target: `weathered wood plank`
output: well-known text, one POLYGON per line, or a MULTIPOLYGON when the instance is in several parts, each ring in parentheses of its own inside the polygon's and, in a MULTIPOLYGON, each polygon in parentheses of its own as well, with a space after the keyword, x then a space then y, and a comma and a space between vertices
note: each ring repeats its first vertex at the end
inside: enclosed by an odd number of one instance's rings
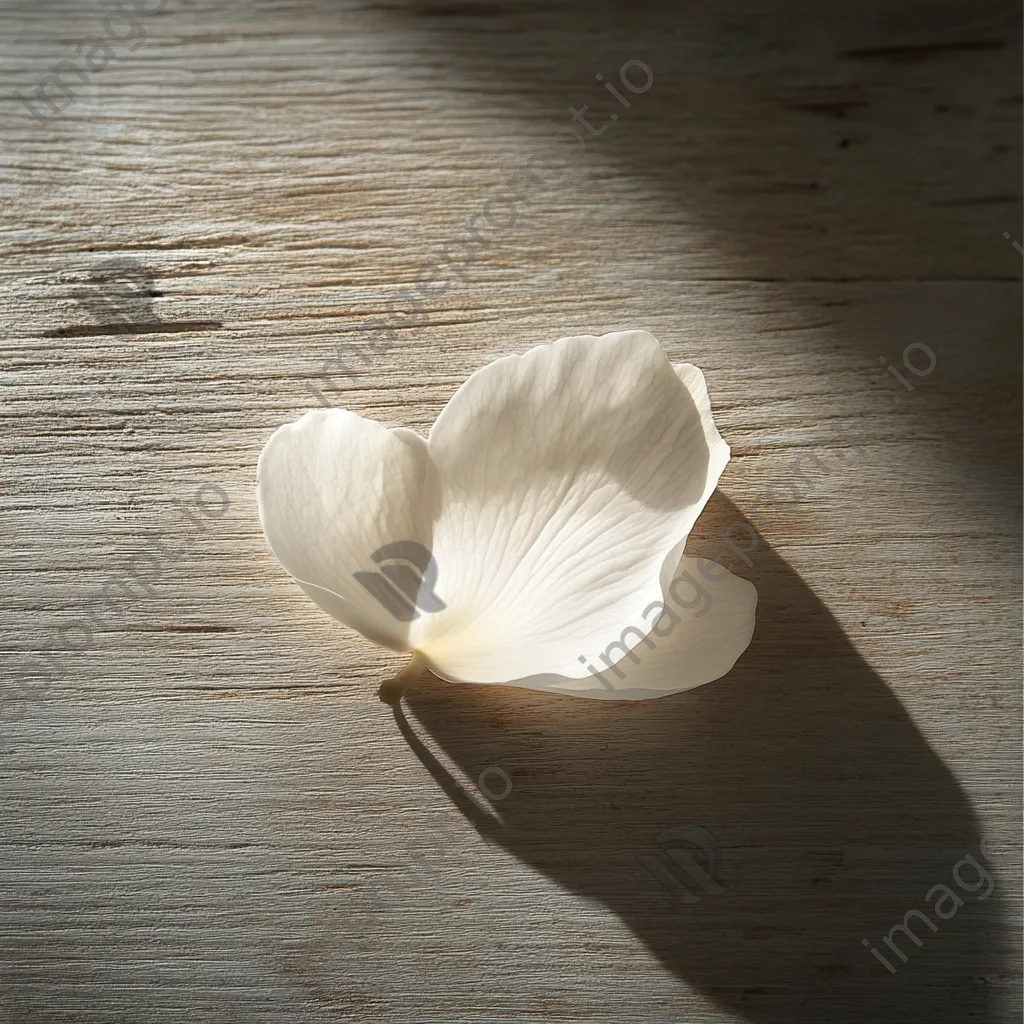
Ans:
MULTIPOLYGON (((2 104, 4 484, 0 824, 0 1020, 33 1021, 749 1021, 753 1022, 1020 1020, 1021 752, 1020 253, 1020 152, 1019 13, 999 5, 717 5, 337 4, 316 0, 223 4, 171 1, 135 52, 93 75, 58 122, 38 123, 14 97, 2 104), (757 515, 758 547, 726 562, 760 589, 756 641, 727 679, 635 708, 425 682, 398 723, 373 693, 400 661, 325 618, 289 581, 263 543, 253 496, 256 457, 272 429, 323 400, 424 431, 469 372, 494 357, 563 335, 638 326, 653 330, 674 356, 702 366, 733 461, 691 540, 692 551, 715 545, 736 519, 757 515), (717 848, 719 894, 675 864, 675 877, 700 899, 684 904, 637 860, 667 854, 656 838, 669 826, 707 828, 717 848), (965 901, 889 974, 860 940, 891 956, 882 937, 941 882, 965 901), (585 102, 607 127, 548 188, 524 180, 524 167, 585 102), (655 83, 624 107, 602 88, 630 58, 647 63, 655 83), (447 287, 415 312, 406 293, 448 245, 447 287), (951 875, 966 853, 991 869, 995 889, 983 902, 951 875), (908 344, 934 352, 935 370, 918 378, 901 366, 908 344), (491 766, 509 774, 511 794, 489 801, 478 779, 491 766), (368 361, 358 356, 367 339, 389 341, 368 361)), ((0 6, 6 82, 25 95, 115 8, 48 1, 0 6)))

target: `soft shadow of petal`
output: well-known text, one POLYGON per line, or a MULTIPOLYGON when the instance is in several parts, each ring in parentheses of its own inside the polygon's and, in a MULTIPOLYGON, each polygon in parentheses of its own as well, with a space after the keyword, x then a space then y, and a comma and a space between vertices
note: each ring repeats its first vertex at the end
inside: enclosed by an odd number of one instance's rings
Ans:
MULTIPOLYGON (((978 829, 964 793, 884 683, 850 645, 835 620, 784 561, 762 546, 754 575, 760 595, 756 639, 730 675, 700 689, 653 701, 624 703, 572 699, 511 688, 438 683, 410 693, 408 704, 442 750, 474 779, 486 766, 501 765, 515 785, 500 807, 504 829, 490 829, 489 838, 575 894, 604 902, 673 973, 712 997, 726 1010, 765 1024, 817 1024, 823 1021, 926 1021, 952 1024, 987 1019, 992 1006, 983 975, 992 971, 1001 889, 984 903, 955 885, 952 868, 968 853, 980 858, 978 829), (697 900, 683 904, 637 858, 665 855, 655 840, 671 826, 707 829, 721 852, 716 878, 725 893, 696 888, 697 900), (923 945, 896 934, 908 959, 891 975, 861 942, 888 952, 882 938, 912 910, 930 911, 924 895, 940 883, 956 888, 965 903, 954 918, 916 928, 923 945)), ((739 516, 719 495, 709 508, 714 519, 739 516)))

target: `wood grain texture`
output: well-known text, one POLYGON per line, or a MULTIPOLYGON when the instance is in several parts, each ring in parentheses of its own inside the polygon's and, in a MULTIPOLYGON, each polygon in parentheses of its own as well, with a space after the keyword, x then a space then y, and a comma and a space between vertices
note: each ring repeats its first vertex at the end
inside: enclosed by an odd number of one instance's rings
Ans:
POLYGON ((1021 398, 1020 23, 1017 9, 995 2, 563 3, 175 0, 142 23, 147 40, 89 80, 58 121, 37 123, 18 99, 102 26, 114 3, 6 0, 0 7, 3 240, 3 683, 0 781, 0 1021, 59 1022, 710 1022, 1017 1021, 1021 1016, 1021 398), (749 562, 726 560, 760 590, 756 639, 730 676, 693 692, 631 707, 424 681, 396 721, 374 690, 401 662, 318 613, 265 548, 254 503, 255 461, 271 430, 324 400, 425 431, 463 378, 491 358, 561 336, 641 326, 703 371, 733 460, 691 539, 697 553, 754 509, 761 532, 749 562), (718 845, 724 892, 682 904, 638 863, 668 826, 706 827, 718 845), (940 883, 955 887, 964 904, 889 974, 867 951, 940 883), (607 127, 552 187, 523 189, 522 170, 584 102, 607 127), (486 240, 415 317, 404 293, 474 219, 486 240), (601 87, 630 58, 650 66, 655 83, 623 108, 601 87), (912 343, 931 348, 936 367, 908 391, 886 372, 912 343), (996 888, 983 902, 951 878, 965 853, 990 866, 996 888), (479 219, 519 172, 515 223, 502 231, 479 219), (508 772, 513 792, 489 802, 477 780, 490 765, 508 772))

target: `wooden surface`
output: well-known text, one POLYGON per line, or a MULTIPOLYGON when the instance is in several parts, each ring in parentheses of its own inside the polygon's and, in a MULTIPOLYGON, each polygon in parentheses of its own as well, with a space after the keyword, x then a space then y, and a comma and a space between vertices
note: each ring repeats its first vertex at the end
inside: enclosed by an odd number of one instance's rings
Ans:
POLYGON ((36 1022, 759 1022, 1020 1021, 1021 1011, 1021 393, 1020 24, 1011 3, 475 3, 177 0, 144 21, 146 43, 91 78, 59 121, 37 123, 18 99, 102 25, 112 3, 6 0, 0 8, 3 235, 3 679, 0 811, 0 1021, 36 1022), (424 681, 396 721, 374 691, 402 662, 322 615, 283 572, 262 541, 254 499, 255 460, 273 429, 316 405, 317 374, 330 362, 328 401, 424 432, 460 381, 490 359, 561 335, 649 328, 676 358, 701 365, 733 460, 691 540, 696 553, 754 508, 761 537, 749 561, 725 560, 760 590, 755 641, 730 676, 693 692, 634 706, 424 681), (464 276, 412 316, 403 290, 536 153, 584 102, 600 118, 622 111, 553 188, 525 193, 508 230, 488 229, 464 276), (959 888, 964 904, 890 974, 868 951, 968 854, 990 867, 996 888, 985 902, 959 888), (718 848, 717 890, 684 903, 640 865, 670 826, 707 829, 718 848), (625 109, 601 87, 631 58, 649 65, 655 83, 625 109), (935 368, 908 391, 885 370, 913 343, 934 351, 935 368), (488 767, 508 773, 512 793, 492 802, 477 787, 488 767), (380 344, 369 361, 351 355, 369 337, 380 344), (391 301, 393 334, 377 329, 391 301))

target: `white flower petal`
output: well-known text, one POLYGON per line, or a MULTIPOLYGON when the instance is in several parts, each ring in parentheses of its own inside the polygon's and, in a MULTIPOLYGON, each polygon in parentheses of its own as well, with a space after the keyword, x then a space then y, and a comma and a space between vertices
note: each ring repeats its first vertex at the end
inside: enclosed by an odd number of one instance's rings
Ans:
MULTIPOLYGON (((699 368, 689 363, 672 364, 674 371, 689 392, 700 414, 704 435, 709 451, 708 471, 703 493, 699 501, 698 516, 712 495, 730 458, 730 450, 715 425, 711 411, 710 400, 704 376, 699 368)), ((661 576, 663 594, 667 595, 669 586, 681 559, 688 534, 681 537, 664 561, 661 576)))
POLYGON ((444 678, 480 682, 500 682, 545 673, 578 678, 588 674, 579 659, 596 637, 618 636, 636 610, 662 598, 662 569, 693 526, 729 455, 713 425, 702 376, 692 367, 675 372, 657 341, 645 331, 569 338, 491 363, 471 376, 442 411, 429 436, 429 451, 441 479, 441 506, 431 545, 445 583, 448 608, 412 623, 409 640, 444 678))
POLYGON ((432 519, 437 509, 436 479, 424 439, 404 427, 392 430, 348 411, 334 409, 311 412, 274 432, 259 459, 257 497, 263 531, 276 556, 312 599, 332 615, 379 644, 397 650, 408 650, 409 622, 396 617, 355 574, 365 572, 371 585, 382 570, 372 555, 395 541, 420 543, 429 551, 432 519))
POLYGON ((636 332, 566 339, 491 364, 474 374, 452 398, 426 440, 406 428, 391 429, 343 410, 319 410, 275 432, 261 455, 257 496, 265 535, 284 566, 323 609, 384 647, 420 651, 437 675, 457 681, 511 684, 605 699, 642 699, 700 685, 727 672, 751 638, 756 590, 729 573, 713 585, 697 575, 694 559, 680 559, 685 540, 729 459, 729 449, 715 428, 703 375, 688 363, 673 368, 651 334, 636 332))
POLYGON ((662 606, 636 606, 621 627, 623 631, 632 627, 647 637, 635 645, 628 656, 621 656, 617 644, 629 639, 621 632, 603 636, 585 651, 589 665, 599 674, 577 679, 548 673, 509 681, 509 685, 590 698, 616 700, 638 700, 669 695, 708 683, 728 673, 750 642, 754 630, 757 590, 750 582, 732 574, 726 568, 703 563, 706 570, 717 578, 711 583, 700 574, 697 558, 683 557, 671 578, 682 580, 674 589, 681 602, 667 595, 662 606))

